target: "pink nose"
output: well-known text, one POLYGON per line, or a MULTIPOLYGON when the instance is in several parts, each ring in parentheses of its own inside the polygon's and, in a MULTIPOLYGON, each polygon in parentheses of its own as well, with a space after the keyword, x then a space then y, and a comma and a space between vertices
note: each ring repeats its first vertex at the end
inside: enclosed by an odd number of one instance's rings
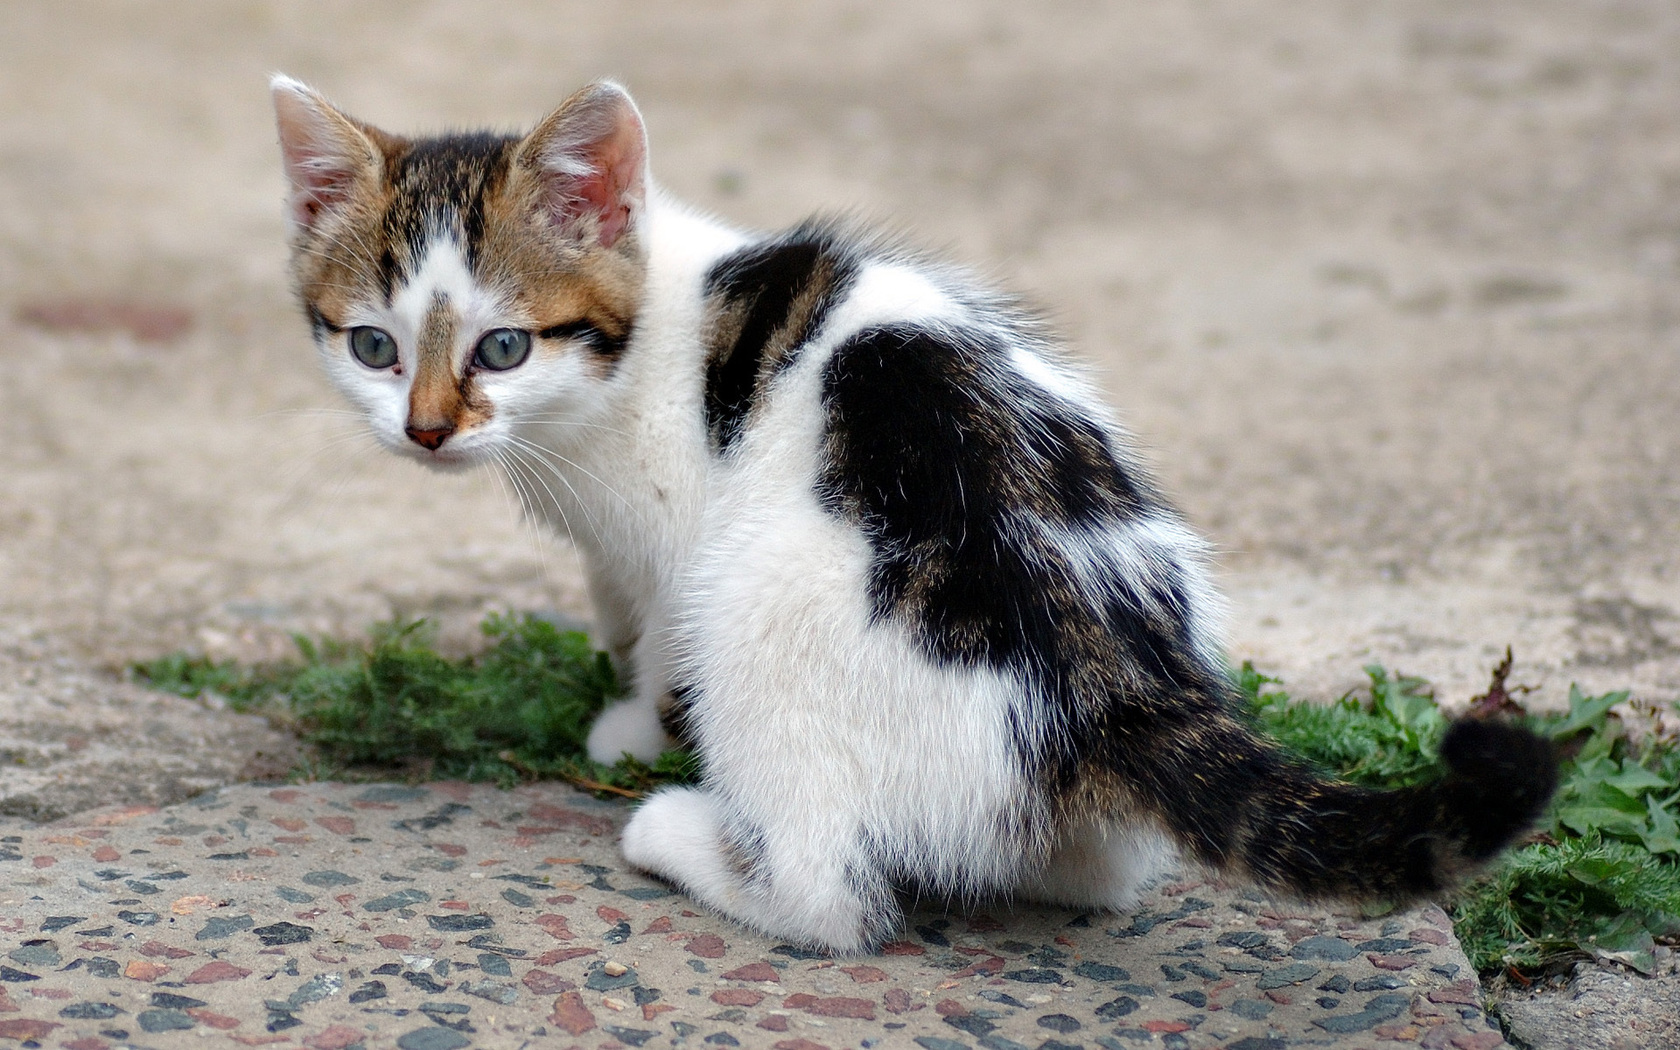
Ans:
POLYGON ((434 451, 441 447, 450 435, 454 434, 456 427, 451 423, 446 423, 437 429, 424 429, 418 428, 412 424, 406 427, 406 433, 413 441, 427 449, 434 451))

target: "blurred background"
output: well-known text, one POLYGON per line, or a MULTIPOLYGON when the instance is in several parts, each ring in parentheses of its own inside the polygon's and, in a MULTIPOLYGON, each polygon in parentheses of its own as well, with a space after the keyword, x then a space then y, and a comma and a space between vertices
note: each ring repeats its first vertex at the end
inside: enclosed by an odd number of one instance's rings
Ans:
POLYGON ((0 7, 0 671, 13 698, 77 675, 87 704, 126 660, 181 648, 251 658, 285 653, 291 631, 355 636, 377 618, 430 615, 459 646, 489 609, 588 611, 570 552, 524 525, 492 478, 430 475, 373 449, 322 382, 286 280, 278 161, 265 78, 281 70, 308 81, 355 115, 395 131, 529 126, 584 81, 607 74, 626 82, 644 108, 656 176, 680 196, 743 225, 780 227, 817 210, 857 209, 994 276, 1047 312, 1141 438, 1167 487, 1216 546, 1232 603, 1231 646, 1305 695, 1338 695, 1374 660, 1432 677, 1450 702, 1469 698, 1508 643, 1542 700, 1560 703, 1570 681, 1672 701, 1680 679, 1680 7, 1655 0, 1376 0, 1336 3, 925 0, 916 4, 731 2, 8 2, 0 7))

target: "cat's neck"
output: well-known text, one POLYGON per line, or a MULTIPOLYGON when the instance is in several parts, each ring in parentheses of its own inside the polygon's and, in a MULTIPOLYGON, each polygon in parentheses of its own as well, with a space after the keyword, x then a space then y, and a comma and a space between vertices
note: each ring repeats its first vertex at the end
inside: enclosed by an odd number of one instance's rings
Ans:
POLYGON ((716 261, 752 240, 750 235, 690 208, 652 186, 639 230, 647 260, 646 284, 629 345, 606 396, 576 425, 535 427, 525 436, 551 451, 546 463, 564 479, 538 500, 539 508, 593 557, 617 563, 617 571, 636 575, 656 593, 662 577, 682 562, 703 508, 705 477, 709 467, 702 411, 706 275, 716 261))

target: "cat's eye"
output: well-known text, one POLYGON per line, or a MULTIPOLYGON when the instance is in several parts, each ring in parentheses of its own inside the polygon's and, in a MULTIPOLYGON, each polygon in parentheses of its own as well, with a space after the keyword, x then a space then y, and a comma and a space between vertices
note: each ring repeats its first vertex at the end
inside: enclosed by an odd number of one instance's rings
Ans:
POLYGON ((359 326, 351 329, 349 335, 351 352, 360 363, 372 369, 386 369, 396 365, 398 358, 397 344, 389 334, 380 329, 367 326, 359 326))
POLYGON ((529 355, 531 344, 530 333, 515 329, 496 329, 485 334, 475 347, 474 360, 481 368, 499 371, 511 369, 523 363, 529 355))

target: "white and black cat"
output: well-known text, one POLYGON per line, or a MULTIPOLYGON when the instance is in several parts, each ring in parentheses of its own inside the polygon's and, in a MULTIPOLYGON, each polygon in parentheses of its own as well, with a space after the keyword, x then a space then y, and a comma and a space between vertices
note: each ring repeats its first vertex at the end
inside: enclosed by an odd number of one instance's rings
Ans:
POLYGON ((528 135, 393 136, 344 115, 303 84, 278 76, 272 86, 287 177, 294 278, 328 373, 390 449, 435 466, 490 464, 512 473, 539 513, 580 545, 604 641, 631 671, 635 697, 604 712, 588 741, 595 758, 655 757, 674 732, 699 750, 704 786, 660 790, 635 812, 622 839, 626 858, 722 912, 771 934, 841 951, 866 950, 896 929, 901 891, 1125 909, 1176 854, 1294 896, 1406 899, 1442 890, 1519 834, 1549 800, 1556 775, 1548 744, 1513 726, 1463 721, 1446 736, 1442 780, 1385 794, 1325 780, 1281 753, 1246 723, 1226 673, 1202 545, 1155 490, 1097 397, 1025 314, 956 271, 839 224, 814 221, 772 236, 742 232, 672 202, 649 181, 642 119, 622 88, 602 82, 575 94, 528 135))

